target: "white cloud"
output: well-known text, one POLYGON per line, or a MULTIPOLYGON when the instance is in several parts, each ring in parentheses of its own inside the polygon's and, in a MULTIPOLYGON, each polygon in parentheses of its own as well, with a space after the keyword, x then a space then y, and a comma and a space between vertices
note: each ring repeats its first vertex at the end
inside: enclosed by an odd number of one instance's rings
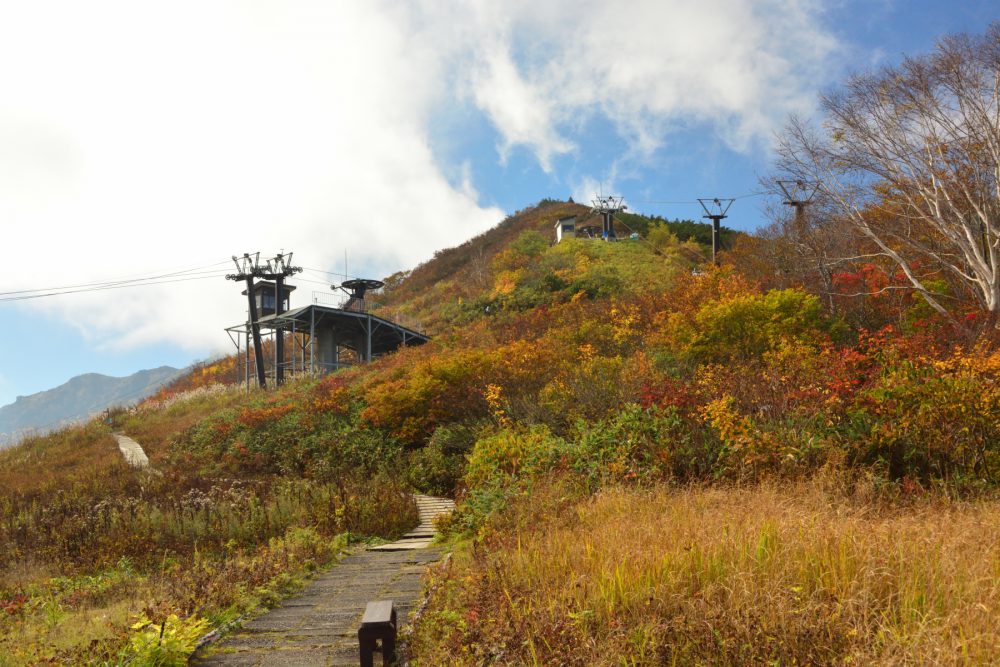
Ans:
MULTIPOLYGON (((450 186, 435 163, 426 135, 426 120, 440 94, 436 55, 413 45, 400 18, 368 2, 178 2, 156 5, 125 1, 8 3, 0 6, 0 212, 8 250, 3 289, 67 284, 188 266, 248 251, 294 250, 297 262, 318 268, 339 267, 346 249, 352 265, 377 275, 411 265, 500 221, 502 211, 479 205, 470 183, 450 186)), ((172 340, 199 350, 226 341, 219 328, 244 318, 239 284, 218 280, 77 295, 22 303, 60 315, 99 344, 138 345, 172 340)), ((304 296, 321 285, 302 284, 304 296)))
POLYGON ((515 146, 524 145, 534 150, 543 169, 550 172, 552 156, 573 150, 573 145, 561 136, 554 126, 553 108, 542 87, 526 81, 520 76, 508 50, 502 47, 496 47, 483 55, 479 69, 472 74, 472 85, 476 104, 488 115, 503 137, 503 144, 499 147, 502 158, 506 160, 508 151, 515 146))
MULTIPOLYGON (((428 136, 430 119, 443 105, 468 102, 488 117, 500 133, 500 157, 519 148, 530 150, 547 171, 560 156, 578 151, 576 138, 594 117, 609 117, 626 141, 625 154, 643 156, 663 147, 676 127, 710 126, 741 151, 769 141, 770 131, 791 111, 808 107, 834 41, 817 26, 818 0, 631 0, 508 0, 424 0, 420 3, 355 0, 184 0, 156 4, 121 0, 0 2, 0 211, 7 249, 3 290, 77 282, 200 264, 245 251, 294 250, 300 264, 339 269, 346 248, 352 265, 375 275, 411 266, 439 248, 456 244, 502 219, 502 211, 481 204, 466 167, 458 184, 448 182, 456 167, 436 164, 428 136)), ((198 350, 224 342, 219 329, 244 317, 238 286, 222 279, 25 302, 58 315, 106 346, 180 342, 198 350)))
POLYGON ((502 150, 521 145, 533 151, 543 168, 550 169, 552 157, 573 150, 572 133, 597 114, 610 118, 634 154, 646 155, 663 146, 673 129, 700 124, 715 130, 730 147, 742 151, 770 144, 772 132, 791 113, 812 107, 817 86, 826 82, 829 57, 839 45, 820 25, 821 2, 814 0, 549 0, 543 3, 518 0, 503 2, 445 0, 424 3, 424 11, 438 21, 441 31, 456 37, 450 26, 459 23, 470 28, 459 35, 473 58, 459 50, 457 66, 469 79, 476 103, 487 113, 503 137, 502 150))
POLYGON ((612 195, 617 192, 614 180, 599 180, 589 176, 585 176, 573 184, 572 189, 572 197, 575 202, 586 205, 590 205, 596 196, 612 195))

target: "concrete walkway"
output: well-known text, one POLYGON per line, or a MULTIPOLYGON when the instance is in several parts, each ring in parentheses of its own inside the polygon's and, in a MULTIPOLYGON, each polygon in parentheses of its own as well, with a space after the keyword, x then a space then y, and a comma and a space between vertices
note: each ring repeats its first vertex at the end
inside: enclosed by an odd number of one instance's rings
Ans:
POLYGON ((130 466, 138 468, 145 468, 149 466, 149 461, 147 456, 138 442, 124 435, 115 433, 114 436, 117 441, 120 450, 125 460, 130 466))
POLYGON ((190 662, 195 665, 255 667, 275 665, 292 666, 355 666, 359 664, 357 629, 366 604, 371 600, 390 599, 395 602, 402 628, 408 620, 408 615, 420 601, 422 576, 427 566, 441 557, 441 549, 427 548, 434 534, 433 518, 453 510, 455 504, 451 500, 416 495, 420 516, 420 526, 396 542, 350 555, 310 583, 301 593, 286 600, 277 608, 244 624, 222 641, 199 652, 190 662))
POLYGON ((371 551, 398 551, 428 548, 437 532, 433 523, 438 516, 451 513, 455 507, 455 502, 449 499, 415 494, 414 497, 418 506, 420 523, 415 529, 407 533, 395 542, 372 548, 371 551))

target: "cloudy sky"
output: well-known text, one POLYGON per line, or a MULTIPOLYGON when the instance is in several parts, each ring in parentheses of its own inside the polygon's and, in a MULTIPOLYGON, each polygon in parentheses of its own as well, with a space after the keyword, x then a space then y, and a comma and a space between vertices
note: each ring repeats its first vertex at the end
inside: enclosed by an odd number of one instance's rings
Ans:
MULTIPOLYGON (((928 50, 943 33, 980 30, 999 13, 991 1, 943 3, 936 0, 403 0, 176 0, 156 3, 137 0, 0 0, 0 224, 5 252, 0 282, 0 405, 89 371, 120 375, 163 364, 182 365, 232 349, 222 329, 246 318, 238 286, 222 277, 233 253, 294 251, 295 263, 307 267, 295 303, 307 302, 312 291, 329 292, 323 271, 380 277, 428 259, 436 249, 457 244, 543 197, 589 199, 597 192, 623 195, 634 210, 674 217, 695 217, 700 209, 687 203, 698 197, 752 195, 768 168, 774 134, 791 113, 811 115, 818 94, 854 72, 928 50), (15 300, 33 290, 154 276, 173 278, 183 270, 188 281, 15 300)), ((727 223, 749 230, 763 224, 761 196, 739 198, 727 223)))

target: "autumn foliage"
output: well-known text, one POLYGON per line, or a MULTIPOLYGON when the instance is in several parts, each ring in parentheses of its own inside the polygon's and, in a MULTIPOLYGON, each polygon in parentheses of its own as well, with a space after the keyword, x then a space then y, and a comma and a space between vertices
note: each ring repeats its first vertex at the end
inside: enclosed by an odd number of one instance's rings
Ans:
MULTIPOLYGON (((828 478, 916 495, 938 488, 962 498, 994 491, 1000 470, 1000 355, 991 331, 975 336, 908 297, 849 297, 833 304, 808 282, 770 281, 736 266, 695 265, 699 255, 649 221, 655 244, 642 239, 608 243, 576 238, 552 245, 545 235, 556 218, 581 209, 571 204, 548 203, 507 221, 495 231, 389 282, 387 304, 436 327, 432 341, 326 377, 299 377, 269 392, 219 388, 239 375, 232 357, 203 365, 113 424, 143 442, 160 476, 145 477, 120 465, 108 427, 100 424, 43 438, 0 456, 0 544, 5 566, 29 552, 73 578, 117 570, 122 557, 144 577, 153 577, 166 552, 180 566, 168 579, 179 589, 200 584, 182 571, 201 572, 218 609, 239 597, 221 578, 235 576, 262 587, 285 556, 300 564, 333 557, 320 543, 344 532, 391 535, 413 518, 404 489, 455 495, 462 501, 450 527, 455 535, 491 536, 498 550, 510 548, 503 523, 523 512, 524 500, 559 490, 553 504, 582 501, 608 489, 640 490, 678 485, 741 485, 828 478), (85 467, 73 451, 95 453, 85 467), (267 576, 251 574, 255 562, 267 576)), ((0 611, 24 622, 43 624, 43 599, 63 599, 44 584, 0 577, 0 611)), ((840 289, 870 290, 899 280, 882 269, 860 266, 833 275, 840 289)), ((94 658, 123 645, 129 634, 120 628, 97 650, 79 646, 59 654, 60 659, 94 658)), ((163 595, 163 618, 196 610, 188 594, 163 595)), ((671 634, 657 627, 656 642, 671 634)))

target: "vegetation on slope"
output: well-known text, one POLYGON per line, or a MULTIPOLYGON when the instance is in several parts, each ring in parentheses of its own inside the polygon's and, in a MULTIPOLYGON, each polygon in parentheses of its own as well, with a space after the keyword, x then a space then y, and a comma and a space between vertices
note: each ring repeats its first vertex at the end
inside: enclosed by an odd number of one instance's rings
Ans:
POLYGON ((613 294, 608 303, 559 316, 584 331, 602 331, 595 341, 547 335, 533 340, 525 357, 531 377, 497 374, 484 393, 486 427, 470 445, 460 508, 449 525, 460 544, 460 557, 432 579, 433 600, 410 641, 418 664, 939 664, 992 662, 1000 651, 997 470, 1000 445, 1000 354, 998 350, 996 88, 1000 31, 995 24, 982 36, 949 36, 930 56, 905 59, 900 66, 854 77, 823 101, 824 123, 793 123, 781 146, 783 177, 823 186, 802 217, 780 221, 759 236, 738 239, 724 270, 674 274, 664 292, 613 294))
POLYGON ((246 396, 243 392, 221 389, 187 392, 116 416, 117 426, 143 440, 154 470, 133 470, 123 463, 108 426, 100 421, 40 438, 0 454, 0 609, 0 664, 117 664, 125 660, 140 664, 181 664, 201 634, 261 605, 271 605, 306 573, 337 558, 355 537, 397 535, 416 522, 416 510, 403 485, 377 464, 302 474, 260 462, 267 455, 281 456, 280 442, 265 444, 255 456, 218 465, 210 450, 197 447, 181 436, 207 417, 228 411, 247 420, 268 414, 275 397, 308 390, 298 385, 283 393, 246 396), (159 630, 172 642, 170 652, 164 648, 159 630))
MULTIPOLYGON (((949 622, 958 607, 923 605, 921 624, 874 622, 880 615, 912 613, 894 601, 909 590, 905 571, 879 571, 867 546, 848 558, 853 567, 833 589, 808 564, 822 558, 822 524, 844 531, 843 544, 867 532, 881 539, 922 516, 937 530, 943 513, 992 521, 999 511, 989 498, 1000 470, 1000 354, 988 336, 971 337, 947 318, 935 318, 913 294, 831 302, 808 285, 768 285, 741 266, 692 268, 705 249, 652 220, 645 240, 549 242, 554 220, 581 210, 574 205, 549 202, 389 283, 385 306, 432 323, 435 340, 348 371, 249 395, 217 385, 234 377, 231 358, 199 368, 114 424, 147 446, 155 473, 130 470, 117 461, 108 425, 96 423, 30 443, 0 457, 0 475, 24 478, 0 491, 0 540, 6 568, 0 583, 0 648, 9 663, 115 661, 136 653, 151 628, 216 626, 274 595, 298 574, 336 558, 348 534, 391 537, 415 520, 406 490, 456 494, 462 501, 449 529, 466 546, 413 638, 414 658, 425 663, 562 661, 555 642, 567 637, 614 662, 752 660, 818 661, 903 655, 933 627, 961 633, 980 627, 949 622), (637 535, 648 534, 653 516, 626 510, 630 502, 663 508, 717 504, 730 537, 715 543, 693 534, 690 551, 662 545, 670 561, 645 562, 638 537, 592 537, 598 517, 637 535), (797 523, 796 512, 770 513, 773 527, 726 514, 729 492, 764 507, 819 507, 828 500, 857 509, 858 524, 816 511, 814 533, 797 523), (794 558, 760 566, 748 550, 771 532, 794 558), (727 626, 698 600, 717 600, 740 580, 748 592, 720 607, 734 615, 727 626), (84 445, 89 463, 51 470, 43 465, 84 445), (545 590, 527 591, 532 575, 554 566, 566 573, 545 590), (871 489, 887 509, 865 524, 861 488, 871 489), (614 584, 594 574, 614 571, 626 557, 636 562, 614 584), (817 492, 804 481, 819 474, 842 490, 817 492), (779 500, 774 479, 801 486, 779 500), (767 595, 789 602, 762 612, 767 595), (568 545, 581 540, 592 548, 576 554, 568 545), (806 612, 791 603, 799 586, 806 612), (983 499, 949 505, 948 496, 983 499), (711 621, 714 633, 704 634, 699 619, 711 621), (811 624, 816 636, 794 634, 811 624), (906 500, 928 494, 925 506, 906 500), (659 597, 640 605, 649 590, 659 597)), ((924 596, 937 601, 952 586, 931 558, 924 596)), ((993 594, 975 581, 956 605, 993 605, 993 594)), ((954 644, 975 655, 997 638, 982 633, 954 644)))
POLYGON ((906 495, 900 498, 871 479, 860 480, 850 489, 817 481, 789 485, 664 487, 613 486, 583 500, 568 482, 543 484, 521 497, 475 541, 460 547, 449 570, 434 571, 429 584, 434 600, 410 644, 421 665, 538 664, 583 665, 744 664, 986 664, 995 659, 1000 646, 995 613, 1000 600, 996 544, 1000 537, 1000 512, 995 502, 952 502, 940 496, 906 495))

